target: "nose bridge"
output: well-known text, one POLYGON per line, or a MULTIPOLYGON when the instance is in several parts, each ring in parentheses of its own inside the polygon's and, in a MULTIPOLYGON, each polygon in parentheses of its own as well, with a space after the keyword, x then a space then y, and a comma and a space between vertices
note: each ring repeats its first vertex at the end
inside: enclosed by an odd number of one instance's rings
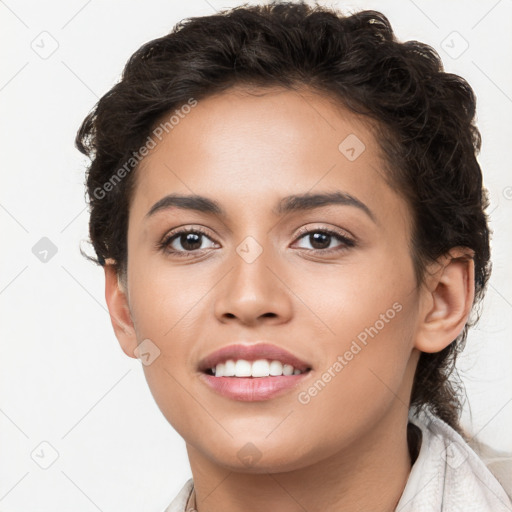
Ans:
POLYGON ((273 287, 271 281, 273 277, 268 267, 272 265, 272 248, 268 242, 268 240, 264 241, 264 245, 259 243, 254 237, 248 235, 236 248, 233 263, 235 267, 233 270, 233 284, 241 287, 240 291, 252 289, 261 293, 268 293, 273 287))
POLYGON ((273 256, 279 252, 271 245, 271 241, 265 233, 261 233, 256 236, 247 236, 235 247, 229 263, 232 268, 225 279, 224 285, 219 289, 219 293, 216 298, 215 311, 218 318, 228 318, 236 317, 241 321, 250 323, 263 316, 281 319, 282 320, 288 317, 291 311, 290 297, 275 274, 279 264, 273 256))

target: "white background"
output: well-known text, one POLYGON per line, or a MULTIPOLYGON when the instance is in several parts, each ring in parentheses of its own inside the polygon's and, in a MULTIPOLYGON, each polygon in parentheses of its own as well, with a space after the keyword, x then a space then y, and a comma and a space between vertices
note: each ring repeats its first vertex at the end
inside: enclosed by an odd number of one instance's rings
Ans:
MULTIPOLYGON (((80 256, 79 244, 87 238, 88 217, 84 199, 84 172, 86 161, 73 146, 79 124, 98 99, 118 80, 125 61, 142 43, 165 34, 183 17, 209 14, 238 3, 219 0, 178 2, 155 0, 132 2, 89 0, 30 2, 0 0, 1 65, 0 70, 1 167, 0 212, 2 243, 0 266, 1 349, 0 366, 0 511, 162 511, 191 475, 183 442, 160 413, 148 389, 139 361, 124 356, 113 334, 103 297, 103 271, 80 256), (42 237, 49 237, 58 253, 42 263, 31 250, 42 237), (51 463, 54 449, 59 456, 47 470, 39 466, 51 463)), ((400 40, 416 39, 432 45, 440 54, 447 70, 467 78, 478 98, 478 124, 484 140, 479 159, 491 198, 494 270, 479 327, 471 335, 459 365, 466 385, 473 415, 471 423, 466 409, 464 424, 483 441, 500 450, 512 451, 512 293, 511 286, 512 148, 512 1, 370 1, 321 3, 348 10, 378 9, 388 16, 400 40)))

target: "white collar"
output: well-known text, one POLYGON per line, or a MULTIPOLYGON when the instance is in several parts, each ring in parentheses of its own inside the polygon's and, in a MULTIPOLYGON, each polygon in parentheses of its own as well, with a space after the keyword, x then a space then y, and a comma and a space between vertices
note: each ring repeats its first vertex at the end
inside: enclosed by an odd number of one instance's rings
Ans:
POLYGON ((413 466, 400 500, 396 507, 395 512, 506 512, 512 512, 512 502, 502 486, 480 458, 454 429, 425 409, 417 413, 411 409, 408 420, 422 430, 422 442, 419 454, 413 466))

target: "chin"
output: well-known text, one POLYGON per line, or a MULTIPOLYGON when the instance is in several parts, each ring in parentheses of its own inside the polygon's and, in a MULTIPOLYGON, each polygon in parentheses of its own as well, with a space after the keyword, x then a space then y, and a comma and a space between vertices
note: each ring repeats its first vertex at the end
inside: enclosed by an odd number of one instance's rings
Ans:
POLYGON ((307 465, 302 455, 298 453, 297 446, 301 445, 299 441, 290 444, 289 449, 284 449, 283 445, 277 450, 267 442, 266 447, 263 439, 260 444, 247 441, 240 443, 229 443, 229 445, 224 447, 217 445, 216 447, 218 451, 214 453, 210 453, 209 458, 217 464, 231 471, 239 473, 256 474, 281 473, 299 469, 307 465))

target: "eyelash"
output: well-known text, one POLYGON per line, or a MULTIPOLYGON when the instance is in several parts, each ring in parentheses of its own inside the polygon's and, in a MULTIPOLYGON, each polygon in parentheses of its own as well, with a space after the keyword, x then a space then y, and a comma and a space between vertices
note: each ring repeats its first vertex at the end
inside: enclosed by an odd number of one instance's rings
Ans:
MULTIPOLYGON (((341 252, 356 245, 354 240, 341 233, 331 229, 325 228, 301 228, 296 240, 302 239, 307 235, 315 233, 322 233, 334 237, 341 242, 340 246, 328 249, 300 249, 310 253, 322 253, 341 252)), ((157 248, 163 252, 179 257, 191 257, 195 255, 196 251, 202 251, 198 249, 191 251, 178 251, 173 249, 169 249, 171 243, 182 235, 191 233, 205 236, 205 237, 211 239, 206 231, 201 228, 185 228, 168 234, 157 244, 157 248)))

